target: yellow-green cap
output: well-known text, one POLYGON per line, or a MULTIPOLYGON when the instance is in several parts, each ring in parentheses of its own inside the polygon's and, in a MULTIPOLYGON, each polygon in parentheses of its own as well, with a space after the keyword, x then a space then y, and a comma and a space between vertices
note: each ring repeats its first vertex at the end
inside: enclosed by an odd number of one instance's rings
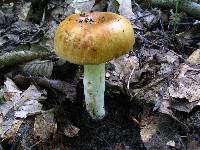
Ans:
POLYGON ((120 56, 128 52, 132 48, 135 41, 134 33, 133 28, 129 20, 124 17, 114 13, 108 12, 91 12, 93 13, 79 14, 75 14, 68 16, 65 20, 61 22, 56 31, 54 41, 55 51, 57 55, 66 60, 72 63, 79 64, 97 64, 104 63, 112 59, 120 56))

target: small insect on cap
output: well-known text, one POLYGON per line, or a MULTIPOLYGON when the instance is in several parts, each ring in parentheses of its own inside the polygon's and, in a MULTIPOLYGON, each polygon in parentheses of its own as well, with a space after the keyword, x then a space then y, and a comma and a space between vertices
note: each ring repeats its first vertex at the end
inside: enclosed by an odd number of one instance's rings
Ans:
POLYGON ((108 12, 91 12, 93 13, 79 14, 75 14, 68 16, 65 20, 61 22, 56 31, 54 41, 56 54, 65 60, 75 64, 97 64, 104 63, 114 58, 116 58, 128 52, 132 47, 135 42, 134 33, 132 26, 128 19, 124 17, 114 13, 108 12))

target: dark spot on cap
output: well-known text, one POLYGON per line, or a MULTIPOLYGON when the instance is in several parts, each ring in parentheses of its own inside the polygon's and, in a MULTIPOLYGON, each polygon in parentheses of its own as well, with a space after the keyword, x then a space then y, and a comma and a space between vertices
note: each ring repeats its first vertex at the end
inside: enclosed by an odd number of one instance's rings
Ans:
POLYGON ((84 20, 86 23, 89 22, 89 18, 85 18, 85 20, 84 20))
POLYGON ((93 53, 94 52, 98 51, 96 49, 92 49, 93 53))
POLYGON ((81 13, 80 15, 81 17, 85 17, 87 15, 85 13, 81 13))
POLYGON ((79 23, 82 23, 83 21, 84 20, 79 20, 79 23))

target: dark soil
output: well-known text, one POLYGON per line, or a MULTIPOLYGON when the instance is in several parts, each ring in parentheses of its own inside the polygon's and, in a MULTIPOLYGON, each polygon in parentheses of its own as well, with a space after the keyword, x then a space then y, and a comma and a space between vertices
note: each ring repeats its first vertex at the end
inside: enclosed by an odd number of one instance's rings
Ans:
MULTIPOLYGON (((128 98, 122 96, 111 98, 110 96, 106 96, 105 105, 107 112, 106 116, 103 120, 99 121, 95 120, 91 120, 88 114, 84 111, 85 109, 81 100, 73 103, 67 102, 63 103, 61 109, 60 108, 57 115, 58 117, 58 129, 62 129, 63 124, 69 122, 80 129, 78 136, 71 138, 66 138, 60 130, 60 136, 56 143, 59 145, 58 143, 62 144, 65 147, 72 149, 90 150, 95 149, 107 150, 108 149, 128 149, 141 150, 145 149, 145 148, 141 140, 140 133, 140 128, 131 118, 130 112, 130 108, 133 104, 129 100, 128 98), (68 121, 65 119, 69 119, 68 121)), ((141 108, 136 106, 137 110, 134 111, 140 113, 141 108)))

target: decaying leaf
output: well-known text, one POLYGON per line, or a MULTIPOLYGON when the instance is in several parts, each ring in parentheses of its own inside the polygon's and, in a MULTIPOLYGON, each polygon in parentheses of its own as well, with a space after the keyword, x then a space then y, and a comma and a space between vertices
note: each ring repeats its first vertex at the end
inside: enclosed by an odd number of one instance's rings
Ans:
POLYGON ((46 31, 43 38, 40 42, 40 45, 46 48, 50 51, 53 51, 54 49, 54 34, 56 29, 58 25, 56 21, 50 21, 52 22, 48 22, 47 26, 49 27, 48 31, 46 31))
POLYGON ((179 42, 180 42, 185 45, 192 45, 197 43, 198 41, 199 43, 200 38, 199 27, 194 25, 191 29, 184 32, 182 32, 176 35, 179 42))
POLYGON ((170 107, 178 111, 183 112, 190 113, 193 109, 194 108, 197 106, 200 106, 200 101, 188 102, 187 100, 185 101, 181 100, 179 101, 177 103, 177 101, 173 103, 172 103, 170 107))
POLYGON ((46 91, 39 91, 34 85, 30 85, 30 87, 20 95, 20 99, 18 103, 15 103, 15 104, 14 108, 17 109, 21 107, 22 105, 23 107, 24 102, 31 101, 31 100, 35 100, 40 101, 46 99, 46 91))
POLYGON ((38 42, 41 38, 43 34, 43 30, 42 30, 35 24, 33 24, 30 22, 19 20, 10 24, 12 25, 8 27, 2 34, 3 37, 7 39, 7 42, 5 46, 7 45, 18 44, 30 43, 32 44, 38 42))
POLYGON ((171 147, 175 147, 176 144, 175 141, 171 140, 167 142, 166 145, 171 147))
POLYGON ((32 79, 40 86, 41 86, 48 89, 54 89, 64 94, 66 97, 67 98, 71 100, 74 100, 76 96, 76 89, 75 85, 68 83, 64 81, 56 80, 51 80, 45 77, 33 77, 32 79))
POLYGON ((49 110, 44 112, 41 114, 36 116, 38 117, 35 118, 34 129, 34 133, 35 137, 38 137, 43 140, 50 138, 50 136, 55 134, 57 130, 57 124, 55 120, 54 113, 54 111, 53 110, 49 110))
POLYGON ((69 5, 74 8, 75 8, 75 12, 90 12, 92 8, 95 3, 95 0, 75 0, 69 5))
POLYGON ((176 77, 172 81, 168 88, 170 96, 173 98, 177 98, 180 100, 174 100, 172 104, 171 103, 171 107, 179 111, 183 111, 188 113, 195 107, 200 105, 200 72, 199 74, 200 70, 197 66, 197 68, 191 67, 185 64, 182 64, 176 74, 176 77))
POLYGON ((5 121, 4 120, 1 124, 0 122, 0 130, 1 128, 0 133, 0 140, 4 140, 9 138, 14 137, 14 136, 20 127, 23 122, 23 120, 13 119, 9 119, 5 121))
POLYGON ((119 9, 120 14, 124 16, 129 17, 134 16, 134 15, 132 11, 132 5, 131 0, 117 0, 119 3, 120 4, 119 9))
POLYGON ((25 21, 28 15, 28 13, 31 7, 31 2, 22 2, 24 3, 20 2, 19 6, 17 7, 19 7, 17 11, 18 11, 17 13, 18 15, 16 16, 20 17, 18 18, 25 21))
MULTIPOLYGON (((5 28, 6 27, 11 24, 12 24, 13 21, 16 21, 17 18, 13 16, 15 15, 12 13, 5 13, 4 11, 0 10, 0 25, 1 29, 5 28)), ((7 8, 6 10, 8 10, 7 8)))
POLYGON ((175 149, 184 149, 185 147, 178 130, 178 126, 176 122, 172 121, 167 115, 158 114, 160 115, 151 115, 143 116, 143 118, 141 122, 141 129, 140 133, 141 135, 141 139, 143 140, 145 147, 149 150, 153 149, 158 150, 169 150, 171 146, 174 146, 175 149), (168 141, 176 141, 175 144, 173 142, 172 144, 168 141))
POLYGON ((92 11, 100 11, 100 12, 105 10, 107 7, 107 3, 110 1, 102 0, 95 0, 95 3, 92 9, 92 11))
POLYGON ((4 140, 8 138, 13 137, 18 130, 20 126, 23 122, 23 118, 25 118, 29 115, 34 115, 37 113, 41 113, 42 111, 42 105, 38 102, 41 100, 45 99, 45 91, 40 91, 33 85, 31 85, 28 89, 23 92, 18 89, 18 88, 11 79, 7 78, 6 82, 5 83, 5 91, 4 96, 5 94, 9 95, 4 102, 0 106, 0 128, 2 129, 0 132, 0 137, 3 141, 4 140))
POLYGON ((15 117, 18 118, 25 118, 29 115, 34 115, 42 112, 42 104, 41 104, 36 100, 30 100, 26 102, 25 101, 23 105, 19 107, 17 111, 15 111, 15 117))
POLYGON ((138 58, 134 56, 125 55, 123 56, 118 58, 111 61, 110 62, 111 66, 113 66, 113 68, 114 68, 112 72, 111 71, 108 73, 119 78, 118 80, 123 82, 125 81, 126 85, 130 79, 131 77, 132 79, 133 71, 137 70, 139 66, 139 62, 138 58))
POLYGON ((3 116, 4 118, 6 114, 13 108, 16 103, 18 103, 19 100, 20 102, 20 96, 22 92, 23 91, 20 91, 13 81, 11 79, 7 78, 6 82, 4 82, 5 86, 4 93, 4 98, 6 101, 1 104, 0 107, 0 118, 1 118, 0 120, 3 120, 3 116))
POLYGON ((195 50, 192 54, 191 54, 187 60, 187 62, 188 62, 193 65, 199 65, 200 63, 200 49, 195 50))
POLYGON ((36 61, 32 61, 27 63, 22 67, 24 72, 30 75, 35 76, 39 76, 37 75, 41 76, 50 77, 52 73, 53 69, 53 62, 49 60, 42 60, 44 61, 38 60, 34 60, 36 61))
POLYGON ((78 133, 80 129, 73 125, 68 125, 66 128, 65 126, 64 133, 67 137, 72 137, 77 136, 78 133))
POLYGON ((185 64, 182 64, 179 70, 178 70, 179 72, 177 76, 173 81, 175 81, 170 85, 168 89, 169 89, 170 96, 174 98, 179 98, 181 99, 186 98, 189 102, 198 101, 200 100, 200 69, 196 68, 193 68, 185 64))

